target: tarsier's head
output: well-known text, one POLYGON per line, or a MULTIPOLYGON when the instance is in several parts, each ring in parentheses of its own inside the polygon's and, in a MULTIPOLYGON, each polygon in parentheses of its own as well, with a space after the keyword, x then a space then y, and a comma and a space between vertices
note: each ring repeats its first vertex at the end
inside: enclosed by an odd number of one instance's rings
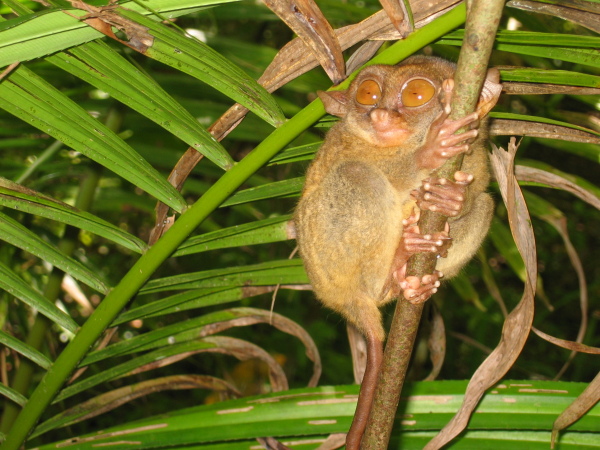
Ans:
POLYGON ((341 117, 347 125, 347 131, 375 146, 384 147, 408 146, 412 147, 422 142, 430 125, 442 112, 442 85, 445 80, 452 79, 455 69, 455 64, 435 57, 413 56, 396 66, 384 65, 369 66, 360 72, 345 91, 318 92, 328 113, 341 117))

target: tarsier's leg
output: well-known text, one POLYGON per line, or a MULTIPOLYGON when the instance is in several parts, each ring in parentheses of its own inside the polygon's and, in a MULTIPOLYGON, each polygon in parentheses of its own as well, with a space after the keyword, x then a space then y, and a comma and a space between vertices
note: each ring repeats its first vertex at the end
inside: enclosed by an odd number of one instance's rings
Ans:
POLYGON ((372 335, 366 334, 367 348, 367 365, 361 385, 360 392, 355 413, 351 427, 346 437, 346 450, 359 450, 362 438, 372 406, 374 396, 378 377, 383 359, 383 342, 372 335))
MULTIPOLYGON (((447 230, 431 235, 421 235, 416 224, 418 220, 418 212, 403 221, 404 230, 400 244, 396 252, 393 267, 395 268, 385 289, 389 289, 392 295, 399 293, 398 285, 403 291, 406 298, 412 303, 420 303, 426 300, 435 292, 440 284, 438 280, 443 275, 437 271, 420 279, 416 277, 405 277, 406 263, 408 259, 412 254, 420 252, 433 252, 441 255, 446 254, 451 242, 447 230)), ((353 421, 346 438, 346 450, 359 450, 362 438, 372 406, 377 384, 377 380, 383 359, 383 343, 374 336, 367 334, 367 364, 353 421)))
POLYGON ((422 303, 435 293, 440 284, 438 279, 444 275, 437 271, 421 278, 406 276, 406 268, 408 260, 414 253, 431 252, 441 256, 445 256, 451 244, 447 229, 441 232, 430 235, 421 234, 416 224, 419 218, 419 212, 413 214, 403 221, 404 228, 401 240, 397 250, 390 278, 392 296, 396 297, 402 293, 406 299, 415 304, 422 303))
MULTIPOLYGON (((454 182, 441 178, 429 178, 424 180, 421 188, 413 192, 412 196, 416 199, 420 210, 431 210, 449 217, 454 217, 460 214, 466 197, 466 189, 473 179, 472 175, 461 172, 456 172, 454 182)), ((428 274, 421 277, 407 276, 403 273, 404 267, 395 274, 403 291, 404 297, 413 304, 418 304, 425 301, 436 292, 440 284, 438 279, 443 276, 442 272, 436 271, 432 274, 428 274)), ((412 244, 414 239, 415 246, 410 248, 413 252, 424 251, 437 253, 441 257, 445 257, 451 244, 451 240, 448 233, 449 228, 446 223, 445 231, 432 235, 420 235, 417 226, 408 227, 403 236, 403 240, 412 244), (432 241, 436 241, 435 245, 431 245, 432 241)))

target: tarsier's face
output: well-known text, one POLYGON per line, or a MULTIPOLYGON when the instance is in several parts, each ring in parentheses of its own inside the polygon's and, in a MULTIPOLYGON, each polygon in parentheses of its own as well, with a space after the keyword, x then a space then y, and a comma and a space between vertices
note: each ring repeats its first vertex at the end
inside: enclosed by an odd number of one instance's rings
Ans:
POLYGON ((441 64, 421 63, 419 59, 411 58, 404 64, 397 66, 375 65, 364 69, 353 81, 347 91, 334 94, 335 106, 325 102, 327 111, 342 117, 346 122, 350 131, 371 144, 379 147, 416 146, 424 139, 429 124, 443 111, 440 99, 441 86, 444 79, 451 77, 453 66, 445 61, 441 64))

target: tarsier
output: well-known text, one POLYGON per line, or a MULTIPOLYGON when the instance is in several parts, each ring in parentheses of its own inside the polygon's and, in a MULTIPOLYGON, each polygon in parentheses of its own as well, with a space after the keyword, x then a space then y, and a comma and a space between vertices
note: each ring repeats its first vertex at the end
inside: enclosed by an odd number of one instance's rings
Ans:
POLYGON ((318 92, 327 112, 342 118, 329 132, 306 175, 306 183, 294 217, 300 253, 315 293, 324 305, 340 313, 365 336, 367 343, 367 365, 352 426, 346 438, 346 449, 358 449, 370 410, 383 352, 384 331, 379 307, 401 295, 414 304, 424 302, 436 291, 441 277, 448 278, 456 275, 478 249, 487 232, 493 212, 493 200, 485 191, 489 180, 488 161, 483 143, 486 134, 479 123, 496 103, 500 92, 497 71, 489 72, 475 113, 455 121, 449 119, 455 65, 439 58, 415 56, 396 66, 375 65, 362 69, 346 91, 318 92), (439 257, 436 271, 421 278, 405 276, 407 259, 416 252, 433 252, 439 257), (448 217, 447 229, 434 235, 421 235, 417 225, 420 210, 434 210, 448 217), (461 171, 456 173, 453 180, 436 178, 430 174, 448 159, 460 153, 465 154, 461 171), (468 130, 456 134, 462 128, 468 130))

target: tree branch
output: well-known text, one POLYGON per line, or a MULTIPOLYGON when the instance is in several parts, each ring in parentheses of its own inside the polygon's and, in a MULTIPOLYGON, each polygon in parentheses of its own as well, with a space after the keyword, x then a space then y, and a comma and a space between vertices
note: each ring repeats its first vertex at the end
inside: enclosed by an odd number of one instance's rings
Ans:
MULTIPOLYGON (((401 297, 397 304, 384 355, 384 360, 371 413, 361 447, 366 450, 386 449, 390 438, 398 404, 424 305, 413 305, 401 297)), ((504 0, 473 0, 469 6, 464 39, 454 80, 455 88, 453 93, 451 118, 456 119, 467 115, 475 110, 482 86, 485 79, 490 55, 504 4, 504 0)), ((413 256, 409 261, 407 274, 421 277, 434 271, 436 262, 435 254, 430 253, 421 253, 413 256)), ((431 234, 443 230, 446 220, 445 216, 429 211, 423 211, 418 225, 423 234, 431 234)), ((451 159, 437 171, 437 176, 452 179, 455 172, 460 169, 463 157, 460 155, 451 159)))

